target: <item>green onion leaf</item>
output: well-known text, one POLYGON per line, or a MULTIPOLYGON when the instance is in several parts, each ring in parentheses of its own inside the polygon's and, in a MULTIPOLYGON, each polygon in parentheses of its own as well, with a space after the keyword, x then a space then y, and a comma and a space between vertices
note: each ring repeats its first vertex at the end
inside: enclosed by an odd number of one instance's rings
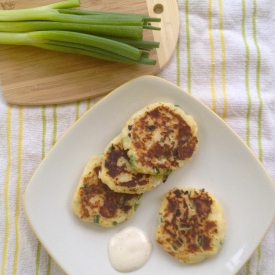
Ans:
MULTIPOLYGON (((96 35, 107 38, 113 37, 113 40, 131 45, 131 41, 135 40, 139 41, 142 37, 143 28, 140 26, 127 26, 105 25, 97 25, 77 23, 65 22, 34 21, 27 21, 19 22, 0 22, 0 32, 26 32, 46 30, 63 30, 96 35), (117 40, 120 38, 124 38, 128 39, 129 43, 117 40)), ((158 43, 149 41, 147 48, 149 48, 150 44, 157 46, 158 43)), ((146 42, 144 43, 137 42, 132 44, 133 47, 139 44, 144 44, 146 47, 146 42)))
POLYGON ((178 246, 174 243, 172 243, 172 246, 176 252, 178 250, 178 246))
POLYGON ((135 160, 135 159, 132 155, 129 160, 129 162, 132 166, 134 164, 135 160))
POLYGON ((150 22, 160 22, 160 18, 154 18, 144 14, 121 13, 113 12, 91 11, 79 10, 70 8, 80 7, 80 0, 67 0, 48 5, 33 8, 16 10, 0 10, 0 44, 15 45, 27 45, 55 51, 85 55, 109 61, 130 64, 135 64, 156 65, 156 60, 148 58, 151 50, 159 47, 159 42, 151 41, 145 41, 142 39, 144 29, 159 30, 160 28, 152 26, 150 22))
POLYGON ((109 151, 113 151, 115 148, 113 144, 109 147, 109 151))
POLYGON ((198 246, 201 246, 202 242, 202 237, 203 236, 199 235, 197 237, 197 242, 198 246))
POLYGON ((94 215, 93 222, 97 224, 98 224, 100 219, 100 215, 94 215))
POLYGON ((126 45, 122 43, 108 39, 102 38, 97 36, 80 33, 65 31, 37 31, 33 32, 30 32, 26 35, 35 42, 40 42, 44 43, 49 40, 53 40, 73 43, 77 40, 78 44, 97 47, 98 48, 110 51, 122 56, 135 60, 139 60, 142 52, 140 50, 133 47, 129 45, 126 45))
POLYGON ((169 176, 171 174, 173 170, 171 169, 169 169, 165 171, 164 174, 165 176, 169 176))
POLYGON ((159 167, 153 167, 153 171, 157 174, 161 173, 159 172, 161 171, 157 168, 159 167))

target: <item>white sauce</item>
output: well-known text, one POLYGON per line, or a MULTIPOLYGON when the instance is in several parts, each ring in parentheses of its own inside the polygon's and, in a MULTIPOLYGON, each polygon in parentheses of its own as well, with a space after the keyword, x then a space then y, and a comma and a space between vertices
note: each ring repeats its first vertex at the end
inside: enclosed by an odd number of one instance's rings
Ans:
POLYGON ((122 272, 128 272, 133 271, 141 267, 146 263, 150 256, 152 251, 152 244, 148 236, 141 230, 137 228, 133 227, 128 227, 123 229, 118 232, 110 239, 109 244, 109 258, 112 265, 115 270, 122 272))

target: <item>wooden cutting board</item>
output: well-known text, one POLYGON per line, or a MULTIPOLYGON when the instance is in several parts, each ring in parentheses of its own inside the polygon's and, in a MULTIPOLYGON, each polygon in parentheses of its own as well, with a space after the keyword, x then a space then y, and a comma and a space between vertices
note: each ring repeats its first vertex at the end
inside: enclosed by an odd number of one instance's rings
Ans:
MULTIPOLYGON (((140 65, 126 65, 100 60, 90 57, 79 55, 54 52, 27 46, 16 46, 0 45, 0 80, 5 98, 8 103, 22 105, 37 105, 66 103, 104 95, 126 82, 137 77, 144 75, 154 75, 160 71, 167 63, 170 59, 175 49, 179 33, 179 17, 177 0, 81 0, 81 9, 96 10, 129 12, 138 13, 146 13, 154 17, 160 17, 162 22, 151 24, 161 27, 161 31, 152 31, 146 30, 144 34, 144 39, 160 41, 160 48, 152 51, 151 58, 155 58, 157 62, 156 66, 140 65)), ((0 0, 0 9, 19 9, 39 6, 57 2, 57 0, 37 0, 33 1, 27 0, 0 0)))

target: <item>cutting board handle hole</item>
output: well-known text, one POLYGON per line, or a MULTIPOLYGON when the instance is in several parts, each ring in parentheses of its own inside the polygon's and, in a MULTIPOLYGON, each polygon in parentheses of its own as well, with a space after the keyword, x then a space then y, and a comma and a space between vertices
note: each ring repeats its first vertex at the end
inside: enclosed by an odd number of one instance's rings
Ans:
POLYGON ((164 9, 163 5, 161 4, 157 4, 153 7, 155 8, 153 9, 156 14, 160 14, 163 13, 164 9))

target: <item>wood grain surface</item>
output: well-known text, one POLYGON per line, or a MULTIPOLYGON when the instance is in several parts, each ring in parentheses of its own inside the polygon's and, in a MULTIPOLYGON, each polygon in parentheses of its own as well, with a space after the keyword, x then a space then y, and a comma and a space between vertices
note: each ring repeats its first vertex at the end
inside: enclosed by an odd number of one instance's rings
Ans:
MULTIPOLYGON (((153 31, 146 30, 144 34, 144 39, 160 41, 160 48, 152 51, 150 57, 156 59, 158 63, 154 66, 142 65, 128 65, 105 61, 81 55, 62 53, 26 46, 16 46, 0 45, 0 79, 5 99, 9 104, 26 105, 40 105, 66 103, 104 95, 126 82, 137 77, 144 75, 154 75, 160 71, 167 63, 170 59, 175 49, 178 38, 179 30, 178 5, 176 0, 81 0, 81 9, 96 10, 129 12, 138 13, 146 13, 152 16, 162 18, 161 22, 151 24, 161 27, 161 31, 153 31)), ((44 5, 54 2, 50 0, 0 0, 0 9, 19 9, 44 5)))

